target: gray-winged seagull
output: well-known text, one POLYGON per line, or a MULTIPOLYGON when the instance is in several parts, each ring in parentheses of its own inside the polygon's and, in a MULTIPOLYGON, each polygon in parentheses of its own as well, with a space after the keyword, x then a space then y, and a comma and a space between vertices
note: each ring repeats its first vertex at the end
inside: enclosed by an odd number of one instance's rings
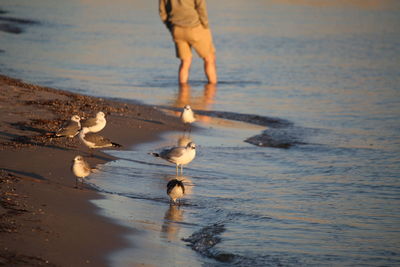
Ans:
POLYGON ((157 153, 149 153, 155 157, 159 157, 169 162, 177 164, 176 165, 176 172, 178 175, 178 168, 180 165, 181 169, 181 174, 183 174, 183 165, 185 165, 189 163, 195 158, 196 152, 196 147, 195 143, 191 142, 186 145, 186 147, 174 147, 162 150, 161 152, 157 153))
POLYGON ((106 123, 105 114, 101 111, 96 114, 96 117, 92 118, 89 118, 85 120, 82 120, 81 123, 82 128, 84 127, 89 128, 89 132, 96 133, 100 131, 106 126, 106 123))
POLYGON ((55 135, 59 137, 67 137, 72 138, 78 134, 80 129, 81 129, 80 118, 78 115, 73 115, 68 123, 67 123, 57 131, 55 135))
POLYGON ((107 138, 95 133, 91 133, 89 129, 90 128, 83 127, 85 128, 82 128, 79 134, 79 137, 82 142, 90 149, 100 148, 113 147, 121 147, 121 145, 113 142, 107 138))

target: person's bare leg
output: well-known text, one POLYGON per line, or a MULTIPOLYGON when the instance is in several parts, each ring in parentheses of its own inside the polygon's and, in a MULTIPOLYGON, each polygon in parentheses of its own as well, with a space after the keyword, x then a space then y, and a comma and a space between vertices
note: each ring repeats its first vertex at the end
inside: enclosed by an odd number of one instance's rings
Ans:
POLYGON ((214 84, 218 83, 217 82, 216 60, 215 54, 214 53, 210 53, 210 55, 205 58, 204 59, 204 70, 207 77, 209 83, 214 84))
POLYGON ((179 83, 182 84, 186 84, 188 81, 189 77, 189 73, 192 60, 191 56, 190 58, 185 59, 181 59, 181 63, 179 69, 179 83))

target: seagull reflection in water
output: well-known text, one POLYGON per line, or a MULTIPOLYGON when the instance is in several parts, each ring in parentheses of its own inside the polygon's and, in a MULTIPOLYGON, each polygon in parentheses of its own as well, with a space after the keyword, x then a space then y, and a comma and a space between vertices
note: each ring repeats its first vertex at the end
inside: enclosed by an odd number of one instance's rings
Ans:
POLYGON ((164 222, 161 228, 161 236, 165 238, 170 241, 174 241, 179 240, 178 234, 181 227, 180 222, 184 221, 183 220, 183 215, 184 211, 182 210, 180 206, 174 205, 169 205, 169 207, 165 213, 164 218, 164 222))

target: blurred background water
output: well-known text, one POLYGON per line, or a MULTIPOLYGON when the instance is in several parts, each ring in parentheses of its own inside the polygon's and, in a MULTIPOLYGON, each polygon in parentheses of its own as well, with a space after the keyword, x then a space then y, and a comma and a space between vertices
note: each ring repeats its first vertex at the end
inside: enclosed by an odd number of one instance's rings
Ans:
POLYGON ((102 166, 102 172, 93 175, 90 181, 108 198, 96 201, 106 215, 136 229, 131 248, 113 254, 111 258, 114 266, 128 266, 134 264, 272 266, 348 265, 395 266, 400 265, 400 82, 400 5, 397 1, 359 0, 342 1, 286 0, 220 0, 208 1, 209 16, 217 50, 219 84, 215 87, 206 85, 201 60, 194 58, 189 86, 179 88, 177 81, 177 62, 169 34, 159 20, 157 1, 119 0, 114 1, 62 0, 2 0, 0 6, 0 72, 4 74, 38 84, 91 95, 139 101, 162 108, 171 113, 185 104, 191 104, 200 116, 197 124, 202 129, 192 132, 190 137, 198 146, 197 158, 184 170, 184 179, 188 192, 180 208, 169 206, 165 190, 166 182, 175 177, 175 167, 151 157, 146 153, 185 141, 181 133, 170 133, 158 142, 137 146, 125 151, 110 152, 122 159, 102 166))

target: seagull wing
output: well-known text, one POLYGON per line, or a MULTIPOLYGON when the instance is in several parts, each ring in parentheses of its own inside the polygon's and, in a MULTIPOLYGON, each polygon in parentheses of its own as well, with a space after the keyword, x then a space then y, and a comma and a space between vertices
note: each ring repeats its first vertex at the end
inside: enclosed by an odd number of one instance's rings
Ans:
POLYGON ((162 151, 160 154, 161 157, 167 159, 172 159, 181 157, 184 153, 185 151, 185 147, 172 147, 174 148, 167 149, 162 151))
POLYGON ((89 118, 83 121, 81 121, 82 128, 83 127, 91 127, 95 125, 96 125, 97 121, 97 119, 95 118, 89 118))
POLYGON ((80 129, 78 122, 70 121, 69 123, 57 131, 57 136, 65 136, 76 135, 80 129))
POLYGON ((97 146, 110 145, 112 145, 110 140, 100 135, 93 133, 87 133, 84 138, 87 141, 93 143, 97 146))

